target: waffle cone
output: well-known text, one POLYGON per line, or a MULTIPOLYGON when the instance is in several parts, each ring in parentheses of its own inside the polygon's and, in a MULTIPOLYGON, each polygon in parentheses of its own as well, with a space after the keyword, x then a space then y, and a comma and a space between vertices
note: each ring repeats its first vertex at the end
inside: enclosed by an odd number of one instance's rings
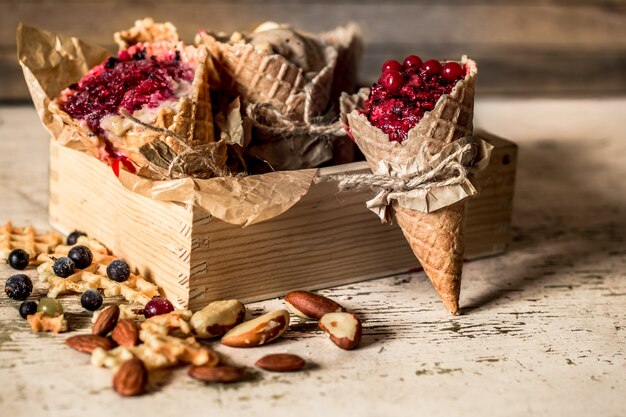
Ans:
POLYGON ((448 311, 452 314, 457 315, 459 311, 459 302, 464 250, 464 232, 465 202, 463 201, 430 213, 424 213, 419 211, 408 209, 395 205, 394 210, 396 220, 412 250, 416 256, 448 311))
MULTIPOLYGON (((167 136, 160 132, 148 129, 142 126, 136 126, 132 121, 123 121, 128 124, 118 136, 109 138, 118 152, 125 155, 141 168, 148 163, 139 150, 143 145, 160 139, 167 143, 176 154, 188 149, 215 142, 212 110, 209 87, 209 53, 206 47, 200 46, 192 59, 197 60, 197 64, 189 92, 186 96, 180 98, 175 106, 163 107, 158 111, 154 123, 150 123, 153 127, 170 130, 175 133, 177 138, 167 136)), ((60 119, 62 123, 70 127, 71 137, 66 138, 67 143, 78 138, 88 152, 101 159, 106 160, 108 156, 104 142, 94 136, 84 124, 74 119, 61 109, 58 103, 52 102, 49 107, 49 111, 60 119)), ((122 116, 117 118, 122 124, 122 116)))
MULTIPOLYGON (((475 79, 477 71, 475 62, 464 57, 462 63, 470 70, 464 80, 459 81, 449 94, 441 96, 433 110, 425 114, 421 121, 409 131, 407 139, 402 143, 390 141, 387 134, 370 124, 366 116, 355 110, 347 115, 350 133, 365 156, 373 172, 382 160, 400 164, 417 155, 424 141, 430 141, 433 145, 432 152, 437 152, 447 144, 473 133, 473 103, 475 79)), ((453 314, 458 314, 460 289, 464 249, 464 233, 465 201, 429 213, 425 213, 393 205, 396 220, 416 256, 448 310, 453 314)))
POLYGON ((312 80, 308 81, 302 69, 290 62, 284 57, 278 54, 270 54, 265 51, 259 50, 250 44, 230 44, 219 41, 207 34, 200 34, 200 42, 208 47, 211 53, 221 65, 226 82, 231 84, 238 93, 246 100, 251 103, 267 103, 271 105, 283 114, 298 120, 303 120, 305 115, 314 116, 319 115, 326 111, 330 99, 333 82, 333 75, 337 58, 337 51, 331 47, 325 47, 324 52, 326 65, 322 69, 312 80))
POLYGON ((123 31, 114 33, 114 39, 120 50, 124 50, 133 45, 140 43, 150 43, 164 41, 175 44, 180 40, 176 28, 171 22, 159 23, 155 23, 152 18, 145 18, 140 20, 136 20, 133 27, 123 31))
POLYGON ((177 138, 173 138, 156 131, 152 131, 142 128, 128 130, 121 138, 121 142, 115 144, 124 149, 131 159, 141 167, 145 162, 145 157, 138 151, 142 146, 155 140, 164 140, 176 154, 182 152, 188 147, 192 148, 215 142, 212 109, 210 98, 209 84, 208 51, 205 47, 198 47, 198 62, 189 94, 179 99, 176 108, 166 107, 160 109, 153 124, 156 128, 169 130, 176 134, 177 138))

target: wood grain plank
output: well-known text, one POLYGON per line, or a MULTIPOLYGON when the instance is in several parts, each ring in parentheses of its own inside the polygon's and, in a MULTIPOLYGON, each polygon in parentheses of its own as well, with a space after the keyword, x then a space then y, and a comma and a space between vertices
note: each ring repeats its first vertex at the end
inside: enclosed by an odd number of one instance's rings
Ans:
POLYGON ((360 4, 334 4, 330 10, 317 4, 288 4, 278 3, 241 5, 226 3, 162 3, 157 9, 149 2, 126 3, 122 6, 115 2, 95 2, 65 5, 60 5, 56 2, 31 3, 17 2, 5 7, 6 12, 0 15, 0 45, 13 45, 15 41, 15 28, 20 20, 53 31, 68 33, 99 44, 112 43, 112 32, 131 26, 136 17, 151 16, 158 20, 169 20, 178 26, 181 37, 190 40, 199 28, 229 31, 250 29, 259 23, 268 20, 289 22, 302 29, 314 32, 326 30, 350 20, 362 25, 366 42, 386 42, 459 43, 463 44, 484 43, 488 44, 569 45, 584 46, 617 44, 626 45, 626 28, 624 24, 626 6, 617 5, 612 7, 577 5, 566 7, 546 4, 462 5, 417 4, 413 3, 387 4, 374 3, 360 4))
POLYGON ((151 15, 158 19, 169 19, 178 25, 183 38, 190 40, 197 29, 203 27, 226 31, 249 29, 263 20, 289 21, 298 27, 312 31, 326 30, 349 20, 355 21, 363 26, 366 46, 361 72, 361 82, 368 84, 376 79, 380 63, 391 57, 401 58, 409 53, 453 59, 467 53, 480 63, 479 88, 483 94, 623 94, 626 90, 626 73, 622 70, 626 64, 626 8, 625 2, 579 2, 571 3, 537 1, 528 3, 508 1, 493 3, 477 2, 463 3, 412 2, 376 3, 337 2, 330 6, 322 2, 272 2, 268 4, 256 2, 196 2, 176 4, 146 1, 121 4, 116 0, 69 2, 36 1, 18 2, 4 0, 0 23, 0 100, 16 100, 28 98, 15 57, 15 29, 19 20, 51 30, 78 36, 88 41, 112 47, 112 32, 131 26, 134 18, 151 15))

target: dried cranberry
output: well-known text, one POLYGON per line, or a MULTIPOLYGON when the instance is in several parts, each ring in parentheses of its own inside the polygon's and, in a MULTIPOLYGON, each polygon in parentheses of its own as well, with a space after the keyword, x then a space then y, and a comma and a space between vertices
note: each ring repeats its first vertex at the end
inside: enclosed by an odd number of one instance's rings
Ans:
POLYGON ((144 312, 145 317, 148 318, 158 315, 162 315, 174 311, 174 307, 170 301, 164 298, 157 297, 152 299, 145 305, 144 312))

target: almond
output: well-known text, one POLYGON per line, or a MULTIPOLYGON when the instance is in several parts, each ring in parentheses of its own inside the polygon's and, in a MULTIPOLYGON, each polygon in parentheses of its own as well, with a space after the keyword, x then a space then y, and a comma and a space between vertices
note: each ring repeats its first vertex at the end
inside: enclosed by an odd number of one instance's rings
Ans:
POLYGON ((142 361, 136 358, 132 358, 124 362, 118 369, 113 378, 113 389, 119 394, 123 396, 135 396, 143 393, 147 384, 147 371, 142 361))
POLYGON ((123 346, 129 348, 137 344, 139 339, 139 335, 137 327, 134 321, 130 319, 121 319, 117 324, 111 333, 111 337, 118 345, 123 346))
POLYGON ((91 354, 93 350, 99 347, 107 351, 113 348, 114 346, 113 342, 109 339, 101 336, 93 335, 76 335, 65 340, 66 345, 78 351, 91 354))
POLYGON ((341 305, 326 297, 306 291, 301 291, 299 290, 288 293, 284 298, 285 303, 291 312, 298 316, 305 318, 309 318, 318 320, 325 314, 333 312, 342 312, 346 311, 341 305))
POLYGON ((231 329, 242 322, 245 316, 246 309, 244 305, 237 300, 214 301, 203 309, 194 313, 190 321, 190 324, 195 334, 199 338, 208 338, 222 336, 231 329))
POLYGON ((348 350, 355 348, 359 343, 361 339, 362 327, 360 320, 355 314, 343 312, 337 312, 333 313, 327 313, 319 320, 319 327, 329 335, 331 340, 339 347, 343 349, 348 350))
POLYGON ((259 346, 270 342, 281 336, 289 326, 289 313, 285 310, 276 310, 238 325, 225 334, 221 340, 222 344, 232 347, 250 347, 259 346))
POLYGON ((101 336, 105 336, 115 327, 118 320, 120 314, 120 310, 117 305, 113 305, 106 308, 99 316, 94 325, 92 329, 92 334, 101 336))
POLYGON ((295 354, 271 354, 263 357, 255 363, 256 366, 268 371, 279 372, 290 372, 297 371, 303 368, 305 364, 305 360, 295 354))
POLYGON ((204 365, 200 366, 193 366, 189 368, 188 375, 195 379, 197 379, 206 382, 217 382, 228 383, 237 382, 243 380, 245 376, 245 368, 243 368, 225 365, 214 367, 204 365))

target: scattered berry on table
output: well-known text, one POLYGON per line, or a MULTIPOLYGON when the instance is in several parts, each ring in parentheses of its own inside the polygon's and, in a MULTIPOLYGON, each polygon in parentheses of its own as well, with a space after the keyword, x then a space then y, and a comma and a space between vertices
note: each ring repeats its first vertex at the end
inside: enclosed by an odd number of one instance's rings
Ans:
POLYGON ((145 305, 144 312, 145 317, 148 318, 159 315, 166 314, 170 312, 174 311, 174 307, 170 301, 164 298, 157 297, 152 299, 145 305))
POLYGON ((91 250, 85 246, 79 245, 72 248, 69 252, 68 256, 74 263, 76 268, 80 269, 84 269, 91 265, 93 258, 91 250))
POLYGON ((8 296, 9 297, 15 300, 25 300, 32 293, 33 287, 32 282, 28 276, 23 274, 17 274, 8 278, 5 284, 5 291, 8 296))
POLYGON ((126 261, 122 259, 116 259, 110 263, 107 267, 106 271, 109 278, 115 281, 120 282, 124 282, 129 278, 130 274, 130 268, 126 261))
POLYGON ((75 230, 67 236, 66 243, 69 245, 74 245, 78 242, 77 241, 80 236, 87 236, 86 233, 85 233, 81 231, 75 230))
POLYGON ((54 274, 62 278, 66 278, 75 273, 75 265, 73 261, 68 257, 61 257, 56 259, 52 267, 54 274))
POLYGON ((29 315, 35 314, 37 311, 38 306, 36 302, 31 300, 27 300, 27 301, 22 302, 19 307, 19 313, 21 317, 25 319, 29 315))
POLYGON ((53 317, 59 315, 63 313, 63 308, 60 302, 54 299, 45 297, 45 298, 40 299, 37 307, 37 311, 42 313, 45 315, 53 317))
POLYGON ((21 249, 14 249, 9 253, 8 260, 9 265, 13 268, 17 270, 24 270, 28 266, 30 259, 29 254, 25 251, 21 249))
POLYGON ((82 294, 80 299, 82 307, 90 311, 95 311, 99 309, 103 303, 103 299, 99 291, 91 289, 89 289, 82 294))

